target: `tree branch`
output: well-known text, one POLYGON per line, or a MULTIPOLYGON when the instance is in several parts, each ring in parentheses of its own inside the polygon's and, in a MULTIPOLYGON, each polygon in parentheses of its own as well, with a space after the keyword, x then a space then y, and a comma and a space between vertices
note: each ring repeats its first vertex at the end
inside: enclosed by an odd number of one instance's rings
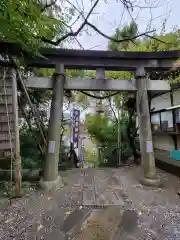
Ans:
MULTIPOLYGON (((76 37, 75 35, 74 38, 77 43, 80 47, 81 49, 85 50, 81 43, 79 41, 76 37)), ((73 31, 72 30, 72 26, 70 26, 63 22, 64 25, 69 28, 72 33, 73 31)))
POLYGON ((81 25, 77 31, 74 31, 76 32, 71 31, 65 35, 60 38, 56 41, 49 40, 43 37, 44 38, 41 38, 42 41, 56 46, 60 44, 58 43, 62 43, 61 42, 69 37, 76 37, 84 27, 86 25, 87 21, 94 9, 97 5, 99 1, 100 0, 96 0, 96 1, 93 5, 86 17, 84 21, 81 25))
POLYGON ((118 43, 126 41, 131 41, 139 37, 146 35, 146 34, 154 32, 156 30, 150 30, 152 31, 142 33, 135 36, 131 38, 124 38, 119 40, 115 38, 110 37, 102 32, 95 26, 92 24, 88 22, 87 21, 87 25, 88 25, 102 36, 110 40, 118 43))
POLYGON ((109 97, 108 101, 109 99, 109 104, 110 108, 113 113, 116 123, 118 124, 118 120, 114 110, 111 103, 111 99, 109 97))
POLYGON ((139 128, 137 126, 135 130, 133 133, 133 134, 134 139, 136 135, 139 128))
POLYGON ((49 8, 56 4, 57 0, 52 1, 51 3, 47 4, 45 4, 41 10, 41 14, 42 13, 48 9, 49 8))
POLYGON ((99 1, 100 0, 96 0, 96 1, 90 10, 88 14, 81 25, 78 29, 77 31, 73 32, 71 29, 69 33, 68 33, 63 36, 56 41, 53 41, 45 38, 41 38, 42 41, 56 46, 63 41, 69 37, 76 37, 81 31, 84 27, 86 25, 90 26, 93 29, 102 36, 108 39, 118 43, 126 41, 132 41, 137 38, 153 32, 156 30, 154 30, 139 34, 131 38, 126 38, 119 40, 116 39, 108 36, 108 35, 105 34, 94 25, 88 21, 88 19, 93 11, 94 9, 97 5, 99 1))
POLYGON ((146 33, 145 35, 144 33, 145 36, 160 42, 164 44, 176 45, 173 43, 165 42, 153 36, 151 36, 146 33))
MULTIPOLYGON (((87 21, 87 18, 76 32, 72 32, 72 31, 68 33, 62 37, 57 40, 58 41, 53 41, 45 38, 41 38, 42 41, 50 44, 53 45, 57 46, 58 44, 64 40, 69 37, 76 37, 78 35, 85 25, 87 25, 89 26, 102 36, 108 39, 117 43, 119 43, 127 41, 132 41, 138 38, 146 35, 150 33, 152 33, 156 30, 153 30, 139 34, 131 38, 126 38, 118 40, 119 39, 113 38, 105 34, 94 25, 91 23, 87 21)), ((153 38, 152 37, 148 35, 149 38, 153 38)), ((157 39, 155 40, 159 41, 161 40, 157 39)))
POLYGON ((60 134, 60 144, 62 144, 62 141, 65 130, 64 125, 64 115, 62 112, 61 122, 61 126, 62 130, 60 134))
MULTIPOLYGON (((60 43, 69 37, 74 37, 74 38, 81 32, 85 25, 89 26, 90 27, 99 34, 109 40, 119 43, 127 41, 131 41, 134 43, 133 39, 134 40, 140 37, 144 36, 148 37, 165 44, 170 44, 172 43, 167 43, 153 36, 151 36, 148 34, 155 32, 155 30, 147 31, 143 33, 141 33, 131 38, 127 37, 119 40, 115 38, 109 36, 104 33, 100 30, 94 25, 88 21, 88 19, 97 5, 99 1, 100 0, 96 0, 86 17, 83 16, 84 20, 82 24, 80 26, 77 31, 73 32, 71 27, 73 26, 67 26, 70 28, 70 32, 69 32, 55 41, 42 37, 40 38, 43 42, 48 43, 55 46, 59 45, 60 43)), ((126 8, 131 8, 131 4, 129 7, 130 1, 121 0, 126 8)), ((49 4, 48 4, 43 8, 44 10, 53 5, 58 0, 54 0, 54 1, 49 4)), ((80 14, 77 19, 76 20, 80 18, 80 14)), ((79 12, 81 15, 83 14, 79 11, 79 12)), ((77 38, 76 41, 78 41, 77 38)), ((78 43, 80 46, 79 42, 78 43)), ((38 36, 37 38, 39 38, 38 36)), ((82 49, 82 46, 81 47, 82 49)))

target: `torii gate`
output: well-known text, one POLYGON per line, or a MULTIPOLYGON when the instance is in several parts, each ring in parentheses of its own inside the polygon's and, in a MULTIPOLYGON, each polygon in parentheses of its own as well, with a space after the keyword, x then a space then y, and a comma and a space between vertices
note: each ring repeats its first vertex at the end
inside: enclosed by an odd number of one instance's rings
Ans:
MULTIPOLYGON (((155 186, 159 185, 160 180, 156 173, 150 119, 148 98, 147 91, 166 91, 170 90, 170 87, 166 80, 148 80, 146 73, 153 71, 158 72, 170 70, 175 62, 180 56, 180 51, 146 52, 120 52, 85 50, 75 50, 51 48, 45 48, 40 50, 41 55, 45 58, 35 57, 36 58, 25 57, 26 66, 46 68, 56 68, 56 75, 52 78, 47 78, 29 77, 27 84, 27 87, 53 89, 53 93, 52 100, 50 118, 48 132, 48 149, 45 161, 46 169, 42 180, 41 181, 41 185, 47 189, 55 188, 59 188, 62 184, 61 178, 58 175, 59 150, 60 144, 61 119, 63 103, 63 95, 64 89, 75 90, 92 90, 96 91, 100 90, 107 91, 125 91, 136 92, 136 99, 140 139, 140 147, 142 160, 142 164, 144 172, 143 176, 141 180, 144 184, 155 186), (68 80, 65 75, 65 69, 87 69, 96 70, 96 79, 83 81, 79 79, 68 80), (135 72, 135 79, 131 80, 105 80, 105 70, 124 71, 128 71, 135 72)), ((17 56, 17 49, 14 48, 10 50, 17 56)), ((0 48, 1 52, 6 50, 0 48)))
POLYGON ((28 79, 27 86, 35 88, 46 88, 53 89, 53 95, 48 133, 49 139, 49 146, 45 162, 47 171, 44 174, 42 185, 46 186, 46 188, 50 188, 54 185, 58 186, 57 182, 62 182, 58 174, 59 144, 59 133, 61 129, 60 121, 60 117, 62 113, 63 95, 63 89, 76 90, 92 90, 96 91, 100 90, 107 91, 125 91, 136 92, 136 99, 140 138, 140 146, 144 175, 141 180, 145 184, 156 186, 161 182, 156 172, 152 139, 148 98, 147 91, 166 91, 171 90, 167 80, 149 80, 146 76, 146 72, 156 71, 156 72, 169 70, 173 65, 174 61, 179 57, 180 53, 179 51, 158 52, 120 52, 80 50, 56 49, 42 49, 41 54, 45 57, 44 59, 30 58, 26 60, 27 66, 44 67, 56 67, 56 75, 52 78, 43 78, 31 77, 28 79), (68 80, 63 70, 68 68, 71 69, 91 69, 96 70, 96 79, 91 79, 84 81, 78 79, 68 80), (105 80, 105 70, 119 70, 136 72, 135 79, 129 80, 105 80))

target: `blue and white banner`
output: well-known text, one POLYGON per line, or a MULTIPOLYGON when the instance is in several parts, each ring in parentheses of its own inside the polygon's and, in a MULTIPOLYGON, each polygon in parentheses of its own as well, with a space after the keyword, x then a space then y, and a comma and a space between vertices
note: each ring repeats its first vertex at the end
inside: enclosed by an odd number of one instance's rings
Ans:
POLYGON ((71 137, 72 136, 71 140, 73 144, 75 150, 76 147, 77 148, 78 148, 79 140, 79 133, 80 117, 80 110, 76 109, 73 109, 72 114, 72 133, 71 137))

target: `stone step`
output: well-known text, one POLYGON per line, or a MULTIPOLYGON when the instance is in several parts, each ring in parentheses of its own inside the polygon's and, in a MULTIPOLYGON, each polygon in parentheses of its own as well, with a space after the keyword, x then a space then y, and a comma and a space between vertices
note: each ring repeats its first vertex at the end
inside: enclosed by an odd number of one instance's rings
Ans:
POLYGON ((0 151, 5 150, 10 150, 11 148, 14 149, 15 142, 13 140, 10 145, 10 140, 7 141, 0 141, 0 151))
POLYGON ((10 95, 4 96, 6 95, 2 96, 1 94, 0 99, 0 104, 2 105, 3 104, 7 104, 5 103, 9 104, 13 104, 11 103, 13 102, 12 95, 10 95))
POLYGON ((11 121, 8 125, 8 122, 0 122, 0 132, 6 132, 7 131, 8 133, 9 129, 12 131, 14 130, 14 125, 11 121))
POLYGON ((11 152, 8 148, 7 150, 1 150, 0 153, 0 159, 9 158, 11 157, 11 152))
MULTIPOLYGON (((9 140, 9 132, 7 131, 5 132, 0 132, 0 141, 5 141, 9 140)), ((11 139, 14 139, 15 137, 13 133, 11 135, 11 139)))
POLYGON ((76 209, 72 214, 68 216, 66 220, 65 220, 61 230, 66 233, 66 235, 69 237, 67 238, 72 240, 74 236, 78 233, 81 228, 82 225, 84 221, 88 218, 92 211, 92 209, 84 208, 80 209, 76 209))
POLYGON ((11 95, 12 95, 12 88, 11 87, 7 87, 6 90, 6 95, 4 92, 4 88, 0 88, 0 96, 11 95))
POLYGON ((9 70, 6 75, 5 81, 3 81, 4 71, 0 71, 0 157, 1 159, 5 158, 9 158, 11 156, 11 146, 13 151, 14 151, 15 147, 14 134, 14 122, 13 103, 13 99, 12 80, 12 74, 11 70, 9 70), (11 137, 10 137, 9 136, 9 129, 11 133, 11 137), (10 142, 10 138, 11 138, 12 143, 12 147, 10 142), (7 107, 6 105, 7 102, 7 107))
POLYGON ((84 221, 81 227, 80 233, 76 235, 72 240, 86 239, 87 240, 113 240, 114 238, 117 234, 118 233, 122 218, 123 211, 120 208, 116 207, 110 207, 103 209, 93 210, 89 217, 84 221))
POLYGON ((9 113, 7 117, 7 114, 3 113, 1 113, 0 116, 0 123, 4 123, 5 122, 6 124, 9 118, 10 123, 12 121, 14 121, 14 115, 11 113, 10 115, 9 113))
POLYGON ((7 110, 5 104, 1 105, 0 106, 0 114, 3 113, 5 113, 6 115, 8 109, 8 113, 10 113, 8 114, 13 113, 13 109, 12 105, 8 105, 7 110))
POLYGON ((116 236, 114 240, 118 240, 120 239, 127 240, 131 240, 129 239, 135 240, 134 236, 133 236, 135 231, 137 230, 138 226, 138 215, 137 211, 129 209, 128 209, 123 212, 122 219, 118 234, 116 236))

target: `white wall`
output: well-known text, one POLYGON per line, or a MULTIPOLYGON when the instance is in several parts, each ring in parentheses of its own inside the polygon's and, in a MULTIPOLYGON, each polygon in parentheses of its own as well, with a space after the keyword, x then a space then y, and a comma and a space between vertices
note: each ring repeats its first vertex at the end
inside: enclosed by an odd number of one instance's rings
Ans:
MULTIPOLYGON (((154 148, 160 149, 162 150, 171 151, 173 148, 174 150, 174 142, 171 135, 162 135, 157 133, 155 136, 153 133, 153 142, 154 148)), ((171 107, 171 102, 170 93, 166 93, 162 95, 152 99, 151 105, 151 109, 155 107, 155 111, 158 110, 164 109, 170 107, 171 107)), ((171 112, 163 112, 165 113, 161 113, 161 116, 162 120, 168 120, 168 124, 170 128, 171 127, 173 126, 173 121, 171 112)), ((180 89, 173 91, 173 98, 174 106, 179 105, 180 105, 180 89)), ((180 136, 177 135, 177 148, 180 149, 180 136)), ((158 123, 159 120, 157 116, 153 116, 151 120, 158 123)), ((138 116, 136 119, 136 126, 138 126, 138 116)))
MULTIPOLYGON (((153 135, 153 140, 154 148, 170 151, 173 149, 174 149, 174 143, 171 135, 160 135, 156 134, 158 135, 153 135)), ((151 109, 154 108, 155 108, 155 112, 157 110, 165 109, 163 108, 171 107, 171 104, 170 93, 167 93, 153 99, 152 100, 151 105, 151 109)), ((162 121, 164 120, 168 120, 168 124, 170 128, 171 127, 173 126, 173 121, 171 112, 163 112, 165 113, 161 113, 161 117, 162 121)), ((180 89, 173 91, 173 98, 174 106, 180 104, 180 89)), ((178 149, 180 149, 180 137, 177 136, 177 141, 178 149)), ((152 119, 153 120, 155 121, 156 119, 155 115, 152 119)))
MULTIPOLYGON (((155 111, 167 108, 167 107, 171 107, 171 104, 170 93, 167 93, 152 99, 151 105, 151 109, 154 108, 154 112, 155 111)), ((168 121, 168 126, 169 128, 173 127, 173 118, 171 110, 170 112, 162 112, 161 115, 161 120, 164 121, 168 121)), ((152 123, 157 124, 155 123, 160 124, 160 121, 159 114, 153 114, 151 118, 152 123)))
MULTIPOLYGON (((152 99, 151 104, 151 109, 154 108, 156 109, 154 110, 158 110, 163 109, 169 107, 171 107, 171 104, 170 93, 166 93, 162 95, 152 99)), ((180 104, 180 89, 173 91, 173 98, 174 106, 180 104)))
POLYGON ((160 96, 153 98, 151 102, 151 109, 154 108, 155 108, 155 112, 157 110, 165 109, 163 108, 171 107, 170 93, 165 93, 167 94, 164 94, 160 96))
POLYGON ((174 149, 174 143, 172 137, 168 135, 153 135, 153 144, 154 148, 160 149, 163 150, 170 151, 174 149))

